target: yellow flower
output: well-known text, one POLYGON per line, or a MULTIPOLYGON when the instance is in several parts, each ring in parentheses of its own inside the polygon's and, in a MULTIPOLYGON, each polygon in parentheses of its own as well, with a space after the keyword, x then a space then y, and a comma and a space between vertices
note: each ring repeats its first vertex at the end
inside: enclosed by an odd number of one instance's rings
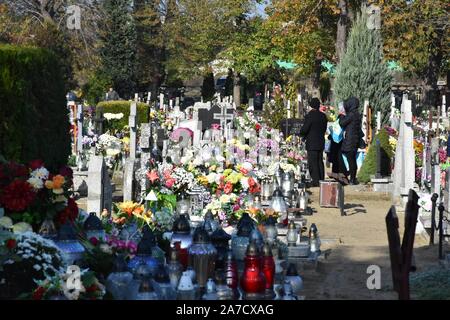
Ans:
POLYGON ((48 189, 53 189, 53 181, 49 180, 48 179, 45 183, 45 187, 48 189))

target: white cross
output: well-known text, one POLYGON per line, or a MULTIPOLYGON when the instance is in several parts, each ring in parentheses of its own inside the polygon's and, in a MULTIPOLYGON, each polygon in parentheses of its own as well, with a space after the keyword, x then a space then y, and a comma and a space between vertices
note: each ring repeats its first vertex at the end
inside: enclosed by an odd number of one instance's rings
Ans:
POLYGON ((228 108, 227 108, 226 104, 223 104, 219 107, 221 107, 221 113, 219 114, 215 114, 213 115, 213 119, 218 120, 220 120, 221 129, 223 130, 227 130, 226 129, 227 120, 233 120, 234 116, 233 114, 229 114, 226 112, 230 109, 228 108))

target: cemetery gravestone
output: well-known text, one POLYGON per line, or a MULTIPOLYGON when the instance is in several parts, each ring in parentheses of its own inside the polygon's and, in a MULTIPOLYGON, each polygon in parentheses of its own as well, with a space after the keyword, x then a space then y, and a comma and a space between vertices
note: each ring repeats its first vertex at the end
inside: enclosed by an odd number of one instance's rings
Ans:
POLYGON ((88 189, 87 212, 95 212, 99 215, 105 208, 109 212, 111 211, 112 201, 112 188, 111 183, 104 159, 99 156, 91 156, 89 163, 88 170, 88 176, 87 181, 88 189))
POLYGON ((290 136, 293 135, 300 136, 301 129, 304 122, 300 119, 292 118, 290 119, 283 119, 280 123, 281 132, 283 133, 285 139, 290 136))
POLYGON ((415 177, 415 154, 413 146, 413 132, 412 123, 411 100, 408 100, 406 95, 404 95, 402 105, 398 142, 396 149, 396 153, 394 173, 394 184, 393 197, 402 197, 402 201, 408 194, 409 190, 413 188, 415 177))

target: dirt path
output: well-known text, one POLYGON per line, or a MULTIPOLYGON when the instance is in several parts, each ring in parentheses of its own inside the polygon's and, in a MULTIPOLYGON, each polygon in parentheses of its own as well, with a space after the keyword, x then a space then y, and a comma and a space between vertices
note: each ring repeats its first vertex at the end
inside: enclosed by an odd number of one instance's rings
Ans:
MULTIPOLYGON (((312 189, 311 206, 316 211, 313 216, 308 217, 308 225, 314 222, 318 227, 321 238, 337 240, 328 242, 322 247, 323 250, 332 249, 327 259, 320 262, 317 270, 303 270, 304 284, 304 296, 308 299, 397 299, 397 295, 392 289, 392 281, 385 221, 385 217, 391 205, 390 197, 368 191, 362 191, 346 186, 346 211, 349 216, 341 217, 338 209, 320 208, 318 204, 319 193, 318 188, 312 189), (369 290, 365 284, 369 275, 366 268, 371 265, 378 265, 381 270, 381 290, 369 290)), ((422 271, 431 265, 436 265, 438 262, 437 247, 428 247, 426 241, 420 236, 416 236, 415 243, 415 259, 418 271, 422 271)), ((398 212, 402 233, 404 215, 398 212)))

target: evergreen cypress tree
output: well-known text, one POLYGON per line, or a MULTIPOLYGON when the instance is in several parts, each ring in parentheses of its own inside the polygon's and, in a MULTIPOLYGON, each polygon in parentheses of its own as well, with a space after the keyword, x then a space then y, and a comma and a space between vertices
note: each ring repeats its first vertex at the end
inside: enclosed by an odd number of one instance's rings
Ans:
POLYGON ((164 44, 162 32, 162 27, 158 11, 159 1, 153 0, 134 0, 134 12, 133 17, 135 21, 137 37, 137 53, 138 75, 138 83, 139 91, 146 91, 151 88, 153 98, 157 96, 156 90, 160 85, 163 77, 164 69, 163 62, 164 44))
POLYGON ((131 0, 106 0, 104 3, 104 9, 106 16, 104 30, 106 30, 102 35, 102 39, 103 45, 101 49, 101 53, 103 65, 103 71, 106 76, 112 80, 114 89, 118 92, 121 98, 128 98, 134 95, 134 90, 136 89, 137 71, 137 34, 134 20, 131 14, 131 0))
POLYGON ((203 83, 201 91, 202 95, 204 101, 210 101, 213 99, 215 92, 215 88, 214 77, 212 71, 210 71, 204 76, 203 81, 203 83))
POLYGON ((334 85, 334 95, 336 103, 344 100, 352 96, 357 97, 360 101, 361 114, 364 103, 364 100, 368 100, 373 109, 373 116, 375 116, 377 111, 381 111, 382 119, 382 123, 387 123, 390 112, 390 95, 392 76, 383 59, 382 50, 382 42, 381 35, 379 30, 369 30, 367 27, 367 14, 363 11, 357 18, 351 30, 345 54, 336 69, 336 73, 334 85))

